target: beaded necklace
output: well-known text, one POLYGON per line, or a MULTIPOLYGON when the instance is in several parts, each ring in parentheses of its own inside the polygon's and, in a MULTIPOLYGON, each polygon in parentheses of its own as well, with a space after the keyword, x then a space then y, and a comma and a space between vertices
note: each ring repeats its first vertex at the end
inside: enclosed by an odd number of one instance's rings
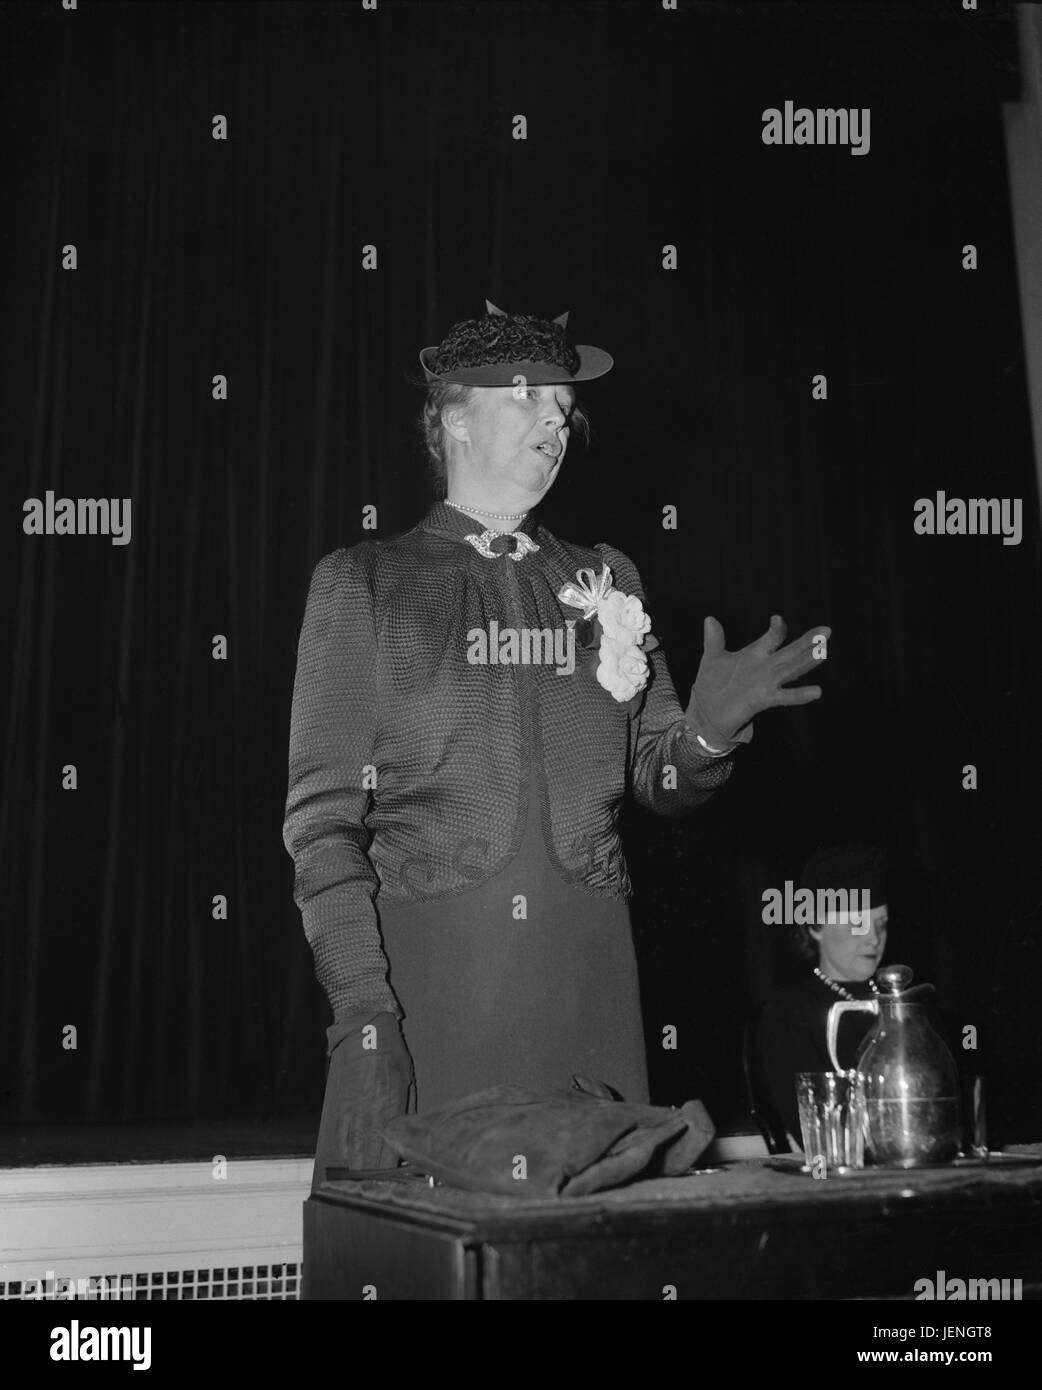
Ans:
MULTIPOLYGON (((823 973, 816 965, 813 972, 817 978, 843 999, 854 1001, 855 997, 841 985, 823 973)), ((878 997, 880 992, 873 977, 868 982, 871 992, 878 997)))
POLYGON ((446 505, 458 511, 493 519, 524 520, 528 515, 528 511, 516 514, 506 514, 487 511, 474 507, 464 506, 446 498, 444 500, 446 505))

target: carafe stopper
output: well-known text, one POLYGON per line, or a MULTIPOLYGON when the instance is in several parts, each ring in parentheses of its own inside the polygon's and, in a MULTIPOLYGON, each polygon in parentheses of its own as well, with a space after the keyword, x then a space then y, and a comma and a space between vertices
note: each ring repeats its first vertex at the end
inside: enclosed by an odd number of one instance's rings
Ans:
POLYGON ((880 969, 876 975, 876 981, 881 991, 891 995, 902 993, 911 985, 914 974, 911 968, 905 965, 897 964, 880 969))

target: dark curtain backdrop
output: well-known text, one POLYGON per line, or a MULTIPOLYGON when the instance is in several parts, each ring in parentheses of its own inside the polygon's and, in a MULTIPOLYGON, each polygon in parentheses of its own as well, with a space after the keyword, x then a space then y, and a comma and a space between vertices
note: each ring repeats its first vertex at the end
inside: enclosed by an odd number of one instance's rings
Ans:
POLYGON ((295 906, 281 826, 295 648, 311 569, 326 551, 363 539, 362 507, 376 505, 382 537, 414 524, 431 495, 415 435, 417 352, 491 299, 507 310, 570 316, 573 335, 614 352, 616 372, 585 390, 593 446, 571 453, 544 516, 567 539, 618 544, 638 563, 679 691, 695 678, 706 612, 741 646, 781 611, 794 634, 826 621, 835 628, 819 706, 763 716, 727 790, 679 825, 628 809, 626 824, 655 1099, 669 1104, 700 1094, 722 1126, 741 1123, 740 1024, 754 998, 800 970, 759 906, 817 844, 866 833, 888 841, 896 868, 889 955, 937 982, 952 1018, 1009 1041, 1038 1014, 1040 543, 1000 109, 1019 93, 1011 12, 991 5, 857 5, 459 4, 134 4, 0 6, 4 127, 3 638, 11 675, 2 727, 2 1118, 11 1123, 318 1116, 328 1018, 295 906), (761 110, 788 100, 811 106, 871 107, 871 149, 764 147, 761 110), (914 535, 913 502, 942 488, 950 496, 1023 498, 1024 541, 914 535), (132 539, 24 536, 21 503, 50 489, 67 497, 132 497, 132 539), (811 400, 813 374, 828 375, 828 402, 811 400), (980 269, 962 270, 963 244, 978 246, 980 269), (214 374, 228 376, 229 400, 210 398, 214 374), (228 637, 228 661, 210 658, 215 633, 228 637), (213 895, 228 895, 228 921, 212 919, 213 895), (665 1024, 679 1028, 678 1051, 661 1050, 665 1024), (510 138, 514 114, 527 116, 527 142, 510 138), (215 114, 228 117, 228 141, 210 138, 215 114), (65 244, 77 245, 78 270, 60 269, 65 244), (362 245, 377 246, 378 269, 362 270, 362 245), (679 530, 660 527, 667 504, 679 507, 679 530), (65 764, 77 765, 78 790, 61 789, 65 764), (662 269, 664 244, 677 246, 678 270, 662 269), (961 788, 967 763, 978 767, 979 790, 961 788))

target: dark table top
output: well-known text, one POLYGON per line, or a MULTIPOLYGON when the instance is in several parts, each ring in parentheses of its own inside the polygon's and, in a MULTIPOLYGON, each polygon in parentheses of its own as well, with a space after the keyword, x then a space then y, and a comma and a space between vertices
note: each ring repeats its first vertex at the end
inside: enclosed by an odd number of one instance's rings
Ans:
POLYGON ((1009 1146, 1008 1151, 1037 1157, 1038 1164, 1010 1166, 990 1165, 912 1170, 872 1170, 820 1179, 770 1166, 767 1160, 730 1163, 711 1171, 635 1183, 625 1187, 569 1199, 537 1194, 497 1195, 429 1185, 423 1177, 408 1181, 350 1180, 323 1183, 315 1199, 479 1238, 496 1238, 516 1234, 529 1239, 568 1230, 569 1234, 610 1224, 613 1229, 703 1220, 710 1215, 761 1214, 769 1210, 778 1220, 800 1220, 817 1213, 823 1218, 860 1208, 864 1215, 890 1215, 899 1211, 1023 1206, 1042 1221, 1042 1145, 1009 1146))

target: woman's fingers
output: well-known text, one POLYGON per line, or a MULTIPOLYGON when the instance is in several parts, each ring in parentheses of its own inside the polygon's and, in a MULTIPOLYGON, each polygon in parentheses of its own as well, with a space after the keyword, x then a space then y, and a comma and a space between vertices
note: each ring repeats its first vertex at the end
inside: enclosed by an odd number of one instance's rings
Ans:
POLYGON ((816 668, 822 660, 826 659, 827 647, 827 640, 831 633, 831 629, 824 627, 809 630, 777 654, 775 664, 782 683, 791 680, 816 668))
POLYGON ((724 632, 720 623, 710 615, 704 619, 705 656, 712 658, 729 658, 730 686, 741 705, 743 697, 752 717, 756 711, 775 706, 797 706, 812 703, 822 697, 822 687, 815 685, 796 688, 785 688, 819 667, 827 655, 827 643, 833 630, 823 624, 809 629, 787 646, 782 645, 787 634, 787 627, 781 615, 775 614, 771 618, 767 632, 739 652, 727 653, 724 644, 724 632), (744 689, 744 697, 738 695, 744 689))
POLYGON ((760 640, 763 644, 764 650, 768 653, 772 653, 782 646, 787 635, 787 626, 781 615, 775 614, 771 618, 769 626, 766 632, 760 640))
POLYGON ((791 689, 781 688, 776 691, 772 700, 772 704, 777 705, 790 706, 803 705, 821 698, 823 689, 819 686, 807 686, 791 689))
POLYGON ((704 655, 711 657, 721 656, 725 650, 725 643, 724 630, 719 622, 713 616, 707 616, 704 620, 704 655))
POLYGON ((820 667, 820 661, 808 653, 793 652, 780 658, 774 668, 774 677, 777 684, 783 685, 795 680, 820 667))

